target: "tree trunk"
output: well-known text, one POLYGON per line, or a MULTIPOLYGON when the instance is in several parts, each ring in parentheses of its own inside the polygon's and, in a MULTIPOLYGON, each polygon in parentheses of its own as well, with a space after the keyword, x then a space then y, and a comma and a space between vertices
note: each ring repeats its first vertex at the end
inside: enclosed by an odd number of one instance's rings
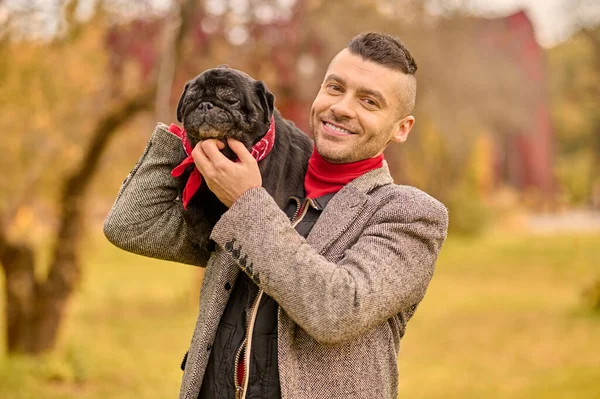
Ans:
POLYGON ((33 249, 23 244, 10 242, 4 234, 5 228, 1 225, 0 248, 0 258, 5 274, 7 335, 7 348, 9 353, 22 353, 37 354, 52 349, 56 341, 58 330, 69 298, 78 284, 81 274, 79 251, 83 232, 84 195, 96 172, 99 161, 105 150, 110 139, 120 126, 137 114, 151 107, 155 92, 155 87, 151 87, 143 93, 116 105, 99 121, 93 134, 91 143, 80 166, 66 182, 63 188, 60 205, 62 212, 48 275, 43 283, 36 282, 34 255, 33 249))
POLYGON ((96 174, 99 161, 105 150, 110 139, 119 127, 139 113, 151 107, 155 92, 155 87, 151 87, 141 94, 118 105, 110 111, 108 115, 99 122, 94 132, 91 144, 87 151, 79 169, 68 179, 63 189, 61 200, 62 215, 55 243, 55 247, 47 278, 38 291, 35 303, 35 317, 33 325, 33 352, 39 353, 50 349, 54 346, 61 320, 69 298, 78 284, 81 274, 79 250, 84 231, 83 227, 84 201, 86 190, 96 174))
POLYGON ((33 322, 37 286, 34 273, 34 253, 29 247, 9 244, 3 236, 0 240, 0 261, 3 267, 5 275, 5 301, 6 331, 6 345, 10 352, 17 353, 32 353, 32 331, 31 327, 33 322))

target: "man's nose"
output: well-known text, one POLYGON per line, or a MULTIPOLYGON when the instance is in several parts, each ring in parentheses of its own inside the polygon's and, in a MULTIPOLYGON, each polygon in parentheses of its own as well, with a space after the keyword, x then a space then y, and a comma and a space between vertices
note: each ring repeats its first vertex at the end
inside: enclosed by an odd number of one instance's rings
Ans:
POLYGON ((201 102, 198 108, 202 111, 207 111, 213 108, 213 104, 209 102, 201 102))
POLYGON ((348 94, 343 96, 339 97, 338 96, 339 100, 330 106, 330 109, 333 114, 341 118, 352 118, 355 116, 355 112, 353 108, 352 99, 348 94))

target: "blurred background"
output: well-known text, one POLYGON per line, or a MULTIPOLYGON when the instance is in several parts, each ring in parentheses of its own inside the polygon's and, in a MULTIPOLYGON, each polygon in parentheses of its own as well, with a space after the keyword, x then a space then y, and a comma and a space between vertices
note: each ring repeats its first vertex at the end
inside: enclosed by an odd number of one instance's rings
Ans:
POLYGON ((194 328, 202 269, 139 257, 112 247, 101 234, 102 223, 123 180, 138 159, 157 121, 175 122, 175 107, 185 82, 206 69, 225 63, 267 83, 282 114, 308 133, 308 112, 330 59, 356 34, 369 29, 399 36, 411 50, 419 64, 416 124, 406 144, 389 147, 385 155, 397 183, 419 187, 447 204, 450 215, 450 235, 442 251, 429 292, 409 326, 400 353, 400 398, 600 398, 600 3, 596 0, 228 0, 0 0, 0 124, 5 127, 0 144, 0 282, 0 398, 171 398, 177 395, 182 371, 178 368, 194 328))

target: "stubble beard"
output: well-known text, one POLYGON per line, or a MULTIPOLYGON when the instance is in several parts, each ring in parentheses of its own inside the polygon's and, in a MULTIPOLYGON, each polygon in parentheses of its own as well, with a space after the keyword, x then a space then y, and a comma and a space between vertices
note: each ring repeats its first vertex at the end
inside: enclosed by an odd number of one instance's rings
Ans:
MULTIPOLYGON (((387 137, 390 135, 391 129, 388 131, 380 131, 375 137, 371 137, 365 142, 339 143, 324 137, 325 133, 318 133, 319 126, 311 126, 311 130, 313 134, 313 139, 318 152, 326 160, 331 163, 340 164, 355 162, 374 157, 388 146, 385 142, 380 145, 375 141, 379 136, 387 137)), ((321 123, 315 120, 311 125, 315 123, 321 123)))
MULTIPOLYGON (((349 143, 344 143, 342 138, 339 143, 334 139, 326 138, 326 133, 324 133, 322 123, 315 111, 311 109, 311 115, 309 121, 309 127, 312 133, 315 145, 321 157, 331 163, 340 164, 355 162, 374 157, 386 147, 389 142, 385 140, 390 139, 393 126, 389 126, 375 134, 368 137, 363 137, 364 131, 354 137, 357 141, 353 140, 349 143), (384 141, 381 143, 378 142, 381 137, 384 141)), ((337 119, 334 115, 331 119, 337 119)))
MULTIPOLYGON (((337 164, 353 162, 353 157, 354 149, 350 147, 346 147, 341 143, 336 143, 329 139, 323 137, 324 133, 322 131, 318 132, 322 127, 318 125, 310 128, 313 133, 313 139, 318 152, 326 161, 337 164)), ((321 124, 318 121, 316 123, 321 124)))
POLYGON ((325 134, 322 130, 322 122, 317 116, 315 112, 311 110, 311 116, 309 122, 309 127, 312 133, 314 142, 318 152, 326 161, 337 164, 349 163, 354 161, 353 153, 355 152, 355 148, 331 148, 335 146, 335 142, 329 139, 320 140, 325 134))

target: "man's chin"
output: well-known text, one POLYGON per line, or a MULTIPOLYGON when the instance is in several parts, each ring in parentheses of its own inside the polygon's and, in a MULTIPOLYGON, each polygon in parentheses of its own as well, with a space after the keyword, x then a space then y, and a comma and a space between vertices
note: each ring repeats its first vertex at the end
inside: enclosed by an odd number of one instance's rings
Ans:
POLYGON ((316 141, 315 145, 320 156, 327 161, 331 163, 347 163, 351 152, 351 150, 344 148, 338 148, 341 147, 329 142, 316 141))

